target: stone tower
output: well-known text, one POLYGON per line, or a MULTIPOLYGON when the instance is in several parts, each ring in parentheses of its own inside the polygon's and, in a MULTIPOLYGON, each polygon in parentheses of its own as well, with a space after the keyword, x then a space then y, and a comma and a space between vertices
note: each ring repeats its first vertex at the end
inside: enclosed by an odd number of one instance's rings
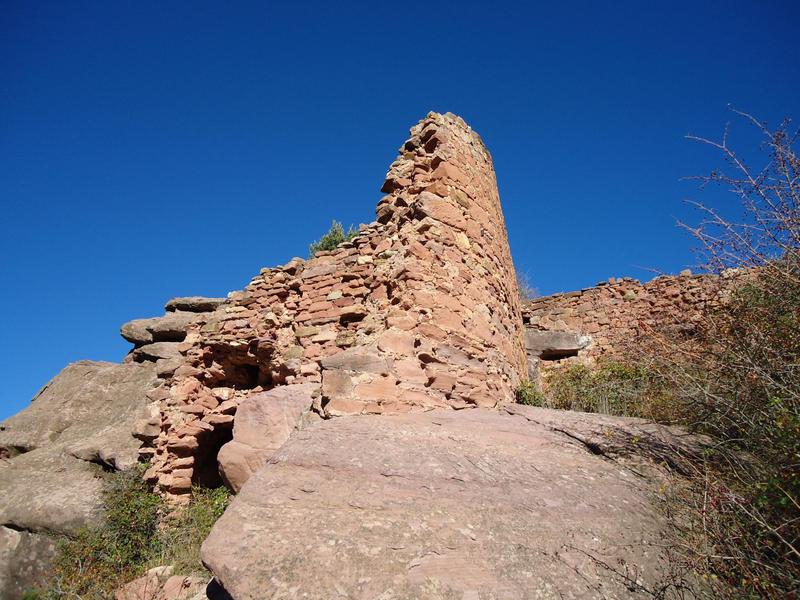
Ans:
POLYGON ((520 302, 491 158, 479 136, 456 115, 431 113, 415 125, 388 172, 374 222, 362 228, 353 240, 307 261, 296 259, 281 267, 262 270, 247 287, 194 322, 171 363, 162 370, 163 384, 151 393, 150 417, 140 424, 138 435, 148 443, 142 451, 152 464, 148 477, 177 498, 216 471, 216 451, 228 439, 239 406, 249 397, 289 386, 306 396, 306 405, 325 417, 374 413, 394 413, 436 407, 490 406, 513 401, 513 390, 527 370, 520 302))

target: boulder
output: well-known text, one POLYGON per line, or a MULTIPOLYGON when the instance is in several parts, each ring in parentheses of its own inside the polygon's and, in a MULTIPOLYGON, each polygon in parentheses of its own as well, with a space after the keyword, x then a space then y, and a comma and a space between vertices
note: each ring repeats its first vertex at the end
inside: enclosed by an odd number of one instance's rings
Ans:
POLYGON ((49 568, 56 551, 56 545, 50 537, 0 526, 0 600, 19 600, 27 592, 43 587, 49 574, 49 568))
POLYGON ((151 568, 143 575, 131 581, 115 592, 115 600, 193 600, 197 598, 205 599, 209 597, 204 592, 207 586, 207 580, 196 576, 189 576, 173 575, 174 569, 171 565, 151 568))
POLYGON ((150 319, 147 328, 152 335, 153 342, 158 342, 162 341, 169 342, 179 342, 185 340, 187 329, 200 318, 195 312, 176 311, 174 312, 168 312, 165 316, 150 319))
POLYGON ((120 329, 120 335, 126 340, 138 346, 154 342, 152 334, 147 327, 154 319, 135 319, 122 325, 120 329))
POLYGON ((0 524, 23 530, 69 533, 100 519, 100 474, 104 468, 125 469, 137 463, 140 443, 131 433, 134 423, 147 402, 146 393, 157 383, 153 364, 115 363, 81 361, 67 366, 37 394, 28 408, 0 424, 0 449, 6 457, 0 468, 0 524))
POLYGON ((81 361, 69 365, 37 393, 29 407, 0 424, 0 573, 0 600, 21 598, 20 589, 41 578, 46 572, 54 552, 51 534, 73 534, 83 527, 98 525, 103 519, 101 499, 103 469, 127 469, 137 462, 140 443, 130 432, 148 402, 146 395, 157 382, 154 364, 116 363, 81 361))
POLYGON ((121 336, 138 347, 156 342, 179 342, 185 339, 188 328, 203 317, 195 312, 181 311, 174 311, 160 317, 156 317, 132 320, 122 325, 120 329, 121 336))
POLYGON ((178 342, 156 342, 144 345, 137 348, 132 352, 133 358, 136 362, 151 361, 157 361, 163 359, 177 359, 181 357, 179 347, 182 345, 178 342))
POLYGON ((218 454, 218 460, 220 473, 225 481, 234 492, 238 492, 249 477, 265 463, 268 458, 284 444, 298 425, 304 412, 310 409, 313 401, 313 395, 319 387, 314 384, 297 384, 282 386, 250 396, 241 402, 236 413, 233 432, 233 440, 222 447, 218 454))
POLYGON ((165 310, 169 312, 176 311, 185 311, 197 313, 200 312, 210 312, 214 310, 219 306, 226 302, 227 298, 218 298, 195 296, 190 297, 180 297, 172 299, 166 303, 165 310))
POLYGON ((529 328, 525 332, 525 343, 528 354, 548 360, 564 358, 577 355, 580 350, 585 348, 592 342, 590 337, 574 332, 552 331, 542 331, 529 328))
MULTIPOLYGON (((202 559, 234 599, 251 600, 271 597, 433 599, 456 598, 639 598, 638 587, 654 587, 667 567, 660 549, 662 519, 652 500, 659 468, 643 457, 634 470, 612 452, 598 453, 581 441, 582 427, 580 421, 555 424, 559 414, 534 407, 515 407, 513 413, 489 409, 458 411, 439 410, 395 416, 358 416, 330 420, 298 432, 249 479, 202 546, 202 559), (629 577, 618 565, 635 565, 635 586, 629 577)), ((608 419, 606 426, 622 432, 641 426, 636 420, 608 419)))

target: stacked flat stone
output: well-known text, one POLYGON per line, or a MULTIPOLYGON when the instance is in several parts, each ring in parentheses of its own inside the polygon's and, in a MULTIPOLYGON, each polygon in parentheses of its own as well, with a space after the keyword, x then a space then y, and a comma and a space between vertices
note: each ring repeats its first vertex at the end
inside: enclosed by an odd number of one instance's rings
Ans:
POLYGON ((689 332, 702 322, 706 310, 724 301, 733 285, 746 273, 728 273, 724 276, 706 274, 694 275, 688 270, 676 276, 660 276, 644 284, 629 277, 611 278, 592 287, 577 291, 537 298, 525 303, 523 313, 528 340, 529 368, 532 378, 539 377, 546 379, 548 372, 576 363, 591 364, 602 358, 621 358, 641 336, 666 330, 689 332), (566 348, 565 339, 572 337, 574 355, 562 360, 539 360, 542 347, 550 338, 544 332, 562 334, 558 341, 566 348))
POLYGON ((244 290, 230 294, 228 299, 191 325, 185 339, 176 346, 181 361, 152 396, 151 419, 140 428, 147 443, 141 452, 152 464, 147 476, 175 499, 185 498, 208 458, 209 446, 231 429, 238 405, 250 396, 282 385, 313 384, 307 404, 323 417, 362 414, 387 414, 439 407, 493 406, 513 400, 513 391, 526 369, 521 309, 491 157, 477 134, 455 115, 431 113, 414 127, 388 172, 374 222, 362 228, 353 240, 307 261, 295 259, 280 267, 263 270, 244 290))

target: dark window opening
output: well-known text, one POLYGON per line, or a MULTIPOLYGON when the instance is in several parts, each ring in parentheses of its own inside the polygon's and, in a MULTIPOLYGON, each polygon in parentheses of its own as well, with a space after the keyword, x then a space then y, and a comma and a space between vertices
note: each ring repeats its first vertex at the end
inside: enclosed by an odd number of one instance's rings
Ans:
POLYGON ((209 488, 221 487, 224 483, 218 469, 217 457, 222 446, 233 439, 233 431, 232 424, 216 426, 213 430, 204 432, 198 437, 198 446, 194 456, 194 466, 192 478, 193 485, 209 488))
POLYGON ((556 350, 547 350, 542 352, 540 356, 540 360, 550 361, 554 361, 561 360, 565 358, 574 357, 578 356, 579 349, 560 349, 556 350))
POLYGON ((265 389, 273 387, 271 363, 271 352, 252 351, 252 349, 245 347, 219 345, 211 348, 211 352, 205 356, 205 383, 210 387, 228 387, 239 390, 253 389, 259 386, 265 389))

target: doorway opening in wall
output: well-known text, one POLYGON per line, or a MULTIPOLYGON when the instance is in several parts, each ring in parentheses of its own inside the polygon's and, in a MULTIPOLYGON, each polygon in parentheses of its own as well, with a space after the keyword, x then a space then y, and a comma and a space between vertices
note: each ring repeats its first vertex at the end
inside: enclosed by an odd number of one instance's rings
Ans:
POLYGON ((191 484, 207 488, 221 487, 224 483, 219 472, 217 457, 221 447, 233 439, 233 423, 215 426, 213 430, 204 432, 198 437, 198 446, 194 458, 194 466, 191 484))

